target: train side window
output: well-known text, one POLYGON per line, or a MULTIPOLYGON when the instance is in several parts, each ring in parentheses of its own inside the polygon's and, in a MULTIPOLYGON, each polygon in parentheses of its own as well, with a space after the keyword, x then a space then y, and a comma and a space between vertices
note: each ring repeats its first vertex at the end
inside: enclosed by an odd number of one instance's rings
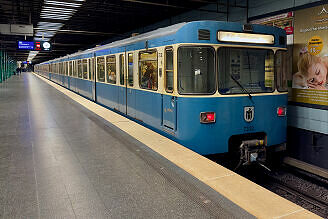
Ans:
POLYGON ((113 56, 108 56, 106 57, 107 75, 106 73, 107 77, 107 82, 112 84, 116 84, 116 59, 115 55, 111 55, 113 56))
POLYGON ((129 86, 133 86, 133 53, 129 53, 128 56, 128 82, 129 86))
POLYGON ((172 93, 173 91, 173 69, 174 71, 173 64, 173 48, 166 48, 165 51, 165 88, 167 92, 172 93))
POLYGON ((284 51, 280 50, 276 52, 275 57, 275 69, 277 81, 277 87, 278 91, 283 92, 287 91, 288 88, 287 83, 287 77, 289 65, 288 64, 287 55, 287 51, 284 51))
POLYGON ((88 79, 88 66, 87 68, 88 64, 87 59, 83 59, 82 63, 83 61, 83 79, 88 79))
POLYGON ((215 72, 215 52, 214 48, 207 46, 183 46, 178 49, 178 90, 180 94, 213 94, 216 89, 216 85, 215 81, 216 77, 215 72))
POLYGON ((119 57, 119 61, 120 75, 120 84, 122 85, 126 84, 124 82, 124 56, 122 53, 119 57))
POLYGON ((83 67, 82 60, 78 60, 78 78, 82 78, 83 71, 83 67))
POLYGON ((158 69, 157 51, 155 50, 151 50, 149 51, 139 52, 139 84, 140 88, 152 90, 157 90, 158 82, 158 72, 157 67, 158 69))
POLYGON ((97 57, 97 80, 101 82, 105 82, 105 58, 103 57, 97 57))

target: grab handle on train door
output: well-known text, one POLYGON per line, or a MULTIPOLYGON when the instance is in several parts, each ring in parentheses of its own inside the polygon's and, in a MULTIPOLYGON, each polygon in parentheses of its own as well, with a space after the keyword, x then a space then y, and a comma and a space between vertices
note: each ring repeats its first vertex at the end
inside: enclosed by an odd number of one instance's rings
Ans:
POLYGON ((172 107, 174 107, 175 101, 175 97, 173 95, 171 98, 171 103, 172 107))

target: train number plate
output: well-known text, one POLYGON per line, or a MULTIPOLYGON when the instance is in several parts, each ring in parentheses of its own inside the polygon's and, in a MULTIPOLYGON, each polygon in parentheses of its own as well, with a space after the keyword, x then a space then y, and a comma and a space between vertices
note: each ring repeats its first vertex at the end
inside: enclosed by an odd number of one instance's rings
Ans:
POLYGON ((244 126, 244 132, 250 132, 254 131, 254 126, 244 126))

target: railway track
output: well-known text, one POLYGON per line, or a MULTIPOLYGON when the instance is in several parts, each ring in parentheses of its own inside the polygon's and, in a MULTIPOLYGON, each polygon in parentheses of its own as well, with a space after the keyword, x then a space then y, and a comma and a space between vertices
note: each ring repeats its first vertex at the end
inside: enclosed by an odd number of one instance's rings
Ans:
POLYGON ((325 187, 322 182, 314 182, 317 180, 312 180, 304 179, 300 173, 301 176, 295 175, 294 171, 286 171, 284 167, 282 171, 281 169, 278 173, 265 172, 263 176, 264 176, 265 180, 261 180, 260 185, 281 196, 324 218, 328 218, 328 183, 325 187))

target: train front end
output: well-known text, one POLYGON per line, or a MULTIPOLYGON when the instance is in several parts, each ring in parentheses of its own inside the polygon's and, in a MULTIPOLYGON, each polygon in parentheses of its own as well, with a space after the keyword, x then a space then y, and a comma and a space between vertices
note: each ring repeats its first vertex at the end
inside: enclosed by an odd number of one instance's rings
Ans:
POLYGON ((222 31, 217 30, 217 45, 181 45, 178 50, 177 58, 178 62, 178 88, 179 93, 178 106, 178 137, 182 143, 197 152, 204 155, 224 153, 229 153, 240 157, 244 164, 249 164, 255 161, 265 162, 267 150, 278 151, 285 150, 287 123, 286 111, 288 98, 287 91, 287 80, 286 75, 289 65, 287 61, 286 36, 284 32, 277 28, 269 28, 257 26, 258 31, 250 30, 239 31, 226 29, 222 31))

